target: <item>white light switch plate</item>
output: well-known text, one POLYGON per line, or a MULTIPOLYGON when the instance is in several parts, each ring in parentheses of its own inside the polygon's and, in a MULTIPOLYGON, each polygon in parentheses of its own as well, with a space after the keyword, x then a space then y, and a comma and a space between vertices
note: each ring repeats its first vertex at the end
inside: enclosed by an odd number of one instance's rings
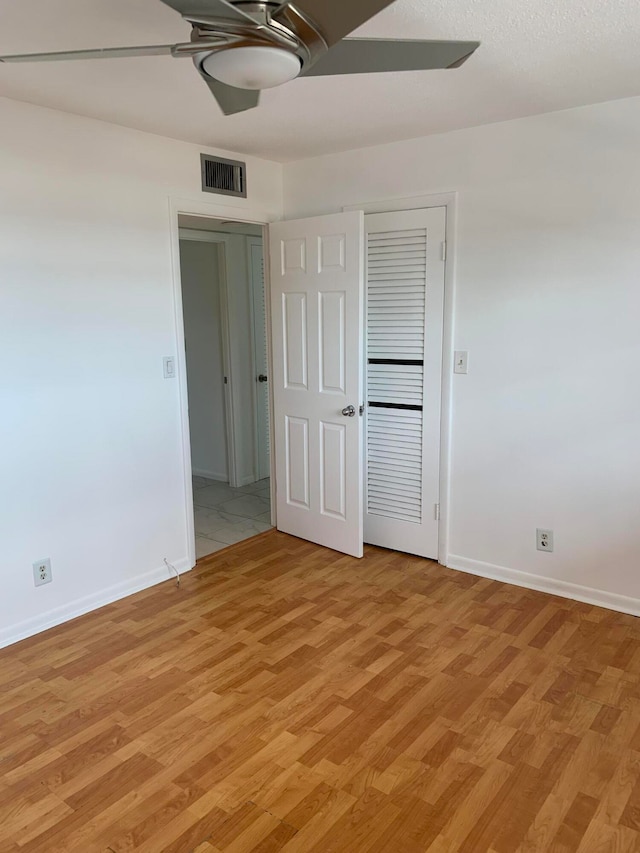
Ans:
POLYGON ((468 351, 455 351, 454 356, 454 373, 459 374, 468 374, 468 351))
POLYGON ((172 379, 176 377, 175 361, 175 357, 163 357, 163 374, 165 379, 172 379))

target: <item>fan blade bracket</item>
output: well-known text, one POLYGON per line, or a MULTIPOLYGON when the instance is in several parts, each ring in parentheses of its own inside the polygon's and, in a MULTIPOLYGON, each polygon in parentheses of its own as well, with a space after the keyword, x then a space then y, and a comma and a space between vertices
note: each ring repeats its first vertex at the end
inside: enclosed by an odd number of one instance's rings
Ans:
POLYGON ((196 43, 202 40, 208 41, 219 37, 222 43, 231 43, 242 39, 244 44, 254 43, 258 45, 276 46, 286 49, 298 49, 299 43, 293 34, 279 31, 274 28, 257 23, 250 25, 240 25, 230 21, 208 18, 202 18, 193 24, 191 40, 196 43))
POLYGON ((298 47, 298 42, 293 34, 280 28, 271 26, 266 13, 259 17, 243 10, 240 5, 223 0, 160 0, 176 11, 197 30, 237 35, 261 34, 263 42, 285 47, 298 47))
POLYGON ((172 51, 173 58, 193 57, 203 54, 207 54, 223 50, 232 49, 237 47, 260 46, 272 46, 272 42, 258 38, 228 35, 217 39, 206 36, 193 42, 175 45, 172 51))
POLYGON ((199 19, 214 19, 220 21, 225 20, 230 22, 250 24, 255 22, 251 16, 235 5, 227 0, 160 0, 182 16, 186 20, 194 23, 199 19))
POLYGON ((271 15, 271 22, 273 26, 282 27, 287 32, 292 32, 304 50, 304 67, 309 67, 328 51, 329 45, 316 24, 293 3, 288 3, 275 10, 271 15))
POLYGON ((227 46, 231 43, 229 39, 225 38, 216 39, 210 38, 203 38, 201 41, 177 44, 173 47, 172 54, 173 58, 192 58, 200 53, 215 51, 227 46))
POLYGON ((361 25, 392 4, 395 0, 291 0, 291 2, 285 2, 271 14, 274 20, 285 20, 289 15, 301 17, 312 24, 316 32, 320 34, 328 48, 337 43, 348 35, 361 25))

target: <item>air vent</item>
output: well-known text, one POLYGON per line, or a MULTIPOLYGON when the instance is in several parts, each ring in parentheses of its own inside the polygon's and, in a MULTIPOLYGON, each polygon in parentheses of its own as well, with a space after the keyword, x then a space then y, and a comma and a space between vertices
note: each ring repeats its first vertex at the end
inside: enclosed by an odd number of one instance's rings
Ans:
POLYGON ((213 157, 201 153, 202 191, 241 197, 247 197, 246 184, 246 166, 244 162, 213 157))

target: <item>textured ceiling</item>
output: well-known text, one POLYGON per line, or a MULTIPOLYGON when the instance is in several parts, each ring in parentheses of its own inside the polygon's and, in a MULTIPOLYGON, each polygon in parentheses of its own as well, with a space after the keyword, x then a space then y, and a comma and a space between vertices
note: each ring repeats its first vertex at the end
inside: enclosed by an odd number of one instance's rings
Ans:
MULTIPOLYGON (((419 136, 640 94, 640 3, 636 0, 399 0, 360 29, 357 35, 375 37, 480 39, 483 46, 459 70, 307 78, 264 92, 258 110, 224 118, 188 60, 162 57, 23 65, 0 65, 0 95, 84 115, 175 138, 282 161, 419 136)), ((172 10, 155 0, 0 0, 0 53, 187 41, 189 28, 172 10)))

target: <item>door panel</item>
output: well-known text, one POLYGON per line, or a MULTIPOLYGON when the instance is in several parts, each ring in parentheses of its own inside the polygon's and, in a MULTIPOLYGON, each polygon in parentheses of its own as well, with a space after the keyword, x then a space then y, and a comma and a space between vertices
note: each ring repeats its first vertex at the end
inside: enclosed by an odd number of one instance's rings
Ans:
POLYGON ((363 427, 357 411, 363 397, 364 225, 361 211, 270 225, 273 356, 274 428, 276 451, 277 529, 358 557, 363 553, 363 427), (342 410, 351 405, 356 409, 355 417, 344 416, 342 410))
POLYGON ((282 298, 284 362, 284 387, 289 390, 308 390, 308 364, 307 297, 305 293, 294 293, 282 293, 282 298))
POLYGON ((342 424, 320 422, 320 446, 321 452, 320 481, 321 511, 323 515, 330 516, 342 520, 346 519, 346 485, 347 481, 346 460, 346 427, 342 424))
POLYGON ((290 506, 297 506, 306 510, 310 510, 309 491, 309 419, 285 416, 286 430, 286 442, 285 459, 287 491, 286 501, 290 506))
POLYGON ((320 392, 345 394, 345 381, 346 355, 345 351, 346 331, 346 319, 345 315, 346 295, 344 291, 332 293, 321 293, 319 310, 320 322, 320 356, 319 360, 320 376, 320 392))
POLYGON ((440 248, 445 238, 445 207, 365 216, 367 255, 367 419, 366 503, 364 533, 366 542, 435 559, 438 555, 438 528, 441 384, 444 289, 444 265, 440 248))

